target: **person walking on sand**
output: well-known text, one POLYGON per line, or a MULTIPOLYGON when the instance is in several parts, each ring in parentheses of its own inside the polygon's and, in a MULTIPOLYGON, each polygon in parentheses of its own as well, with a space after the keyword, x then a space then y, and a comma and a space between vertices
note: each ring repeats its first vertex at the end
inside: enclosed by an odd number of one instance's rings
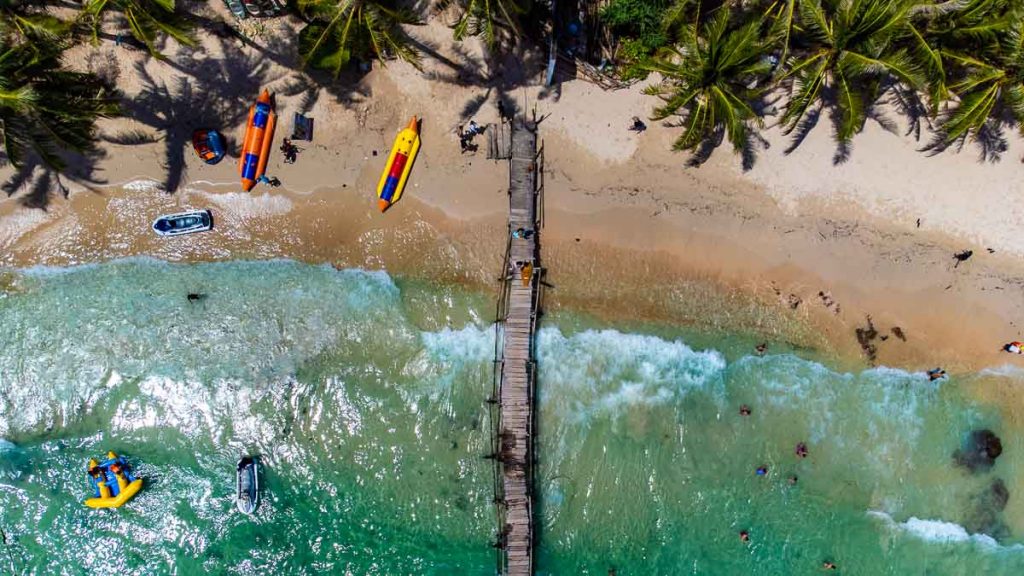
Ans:
POLYGON ((642 133, 647 128, 644 122, 638 117, 634 116, 631 120, 631 125, 629 128, 630 131, 634 131, 638 133, 642 133))
POLYGON ((934 381, 946 377, 946 371, 940 367, 937 367, 927 371, 928 376, 930 381, 934 381))

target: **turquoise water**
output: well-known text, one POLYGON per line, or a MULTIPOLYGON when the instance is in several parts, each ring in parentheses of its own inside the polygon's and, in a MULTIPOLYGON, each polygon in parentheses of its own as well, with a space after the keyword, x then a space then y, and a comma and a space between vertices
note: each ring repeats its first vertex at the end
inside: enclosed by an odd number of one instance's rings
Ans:
MULTIPOLYGON (((149 574, 492 574, 494 526, 486 410, 493 346, 491 296, 394 279, 385 274, 276 261, 187 265, 131 260, 65 270, 33 269, 8 274, 0 301, 0 439, 0 574, 76 574, 115 569, 149 574), (147 483, 141 494, 121 510, 91 511, 78 503, 88 496, 84 462, 110 449, 127 454, 147 483), (242 516, 233 507, 234 463, 242 452, 260 454, 264 467, 262 504, 255 517, 242 516), (203 301, 188 303, 187 292, 205 293, 203 301)), ((682 340, 634 334, 564 316, 548 319, 540 335, 539 570, 546 574, 716 574, 819 574, 822 560, 833 560, 844 574, 1020 574, 1024 569, 1024 537, 1012 514, 1024 448, 995 412, 964 397, 957 380, 930 383, 923 376, 882 368, 849 375, 789 354, 748 356, 728 344, 695 351, 682 340), (999 433, 1005 450, 991 470, 974 473, 953 465, 951 454, 978 427, 999 433), (1009 503, 993 496, 998 479, 1009 493, 1009 503), (796 458, 794 445, 807 442, 809 458, 796 458), (748 418, 737 414, 742 403, 754 410, 748 418), (739 542, 738 531, 749 530, 750 543, 739 542)))

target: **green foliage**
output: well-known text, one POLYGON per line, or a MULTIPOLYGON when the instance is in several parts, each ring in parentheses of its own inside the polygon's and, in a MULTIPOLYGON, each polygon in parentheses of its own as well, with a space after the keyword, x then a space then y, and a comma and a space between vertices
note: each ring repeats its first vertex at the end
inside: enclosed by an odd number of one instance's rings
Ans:
POLYGON ((459 21, 455 25, 453 33, 456 40, 460 41, 469 36, 474 36, 482 38, 486 45, 493 48, 500 42, 503 36, 510 38, 518 37, 521 33, 519 22, 520 16, 526 12, 523 5, 515 0, 447 0, 439 3, 439 8, 445 8, 453 1, 457 3, 461 13, 459 21))
POLYGON ((5 42, 0 46, 0 135, 7 160, 17 167, 22 166, 27 158, 34 154, 46 165, 57 170, 64 169, 65 163, 61 155, 63 151, 86 152, 94 146, 95 120, 117 114, 118 109, 109 87, 95 75, 67 70, 60 64, 60 55, 65 46, 62 42, 34 45, 5 42))
POLYGON ((299 52, 306 65, 330 71, 336 76, 354 59, 361 60, 377 59, 383 63, 389 58, 396 57, 419 67, 419 56, 411 46, 410 39, 400 25, 421 25, 418 15, 400 4, 400 0, 297 0, 296 5, 302 15, 311 21, 300 31, 299 52))
POLYGON ((660 97, 665 104, 655 109, 653 118, 662 119, 677 115, 683 117, 683 131, 673 145, 676 150, 694 150, 703 143, 714 139, 723 129, 735 150, 739 151, 747 145, 751 125, 760 126, 762 122, 751 105, 765 90, 758 82, 768 76, 770 65, 765 57, 769 46, 763 42, 760 33, 761 21, 754 20, 730 30, 729 10, 719 10, 713 18, 699 28, 693 25, 681 28, 679 46, 662 50, 643 65, 648 71, 660 73, 665 80, 660 84, 647 88, 646 93, 660 97))
POLYGON ((644 52, 636 56, 646 56, 651 54, 656 50, 666 45, 668 38, 662 23, 668 4, 667 0, 613 0, 600 11, 600 17, 611 29, 613 33, 629 41, 632 52, 636 53, 642 48, 644 52))
POLYGON ((848 142, 862 127, 866 118, 866 109, 881 93, 884 81, 891 78, 916 89, 924 83, 918 67, 896 40, 905 32, 909 4, 904 0, 851 0, 824 6, 820 0, 801 0, 799 7, 800 39, 806 47, 786 62, 786 79, 791 80, 790 98, 781 122, 787 131, 793 130, 820 99, 825 89, 831 90, 838 115, 836 138, 843 143, 848 142))
POLYGON ((11 43, 39 42, 51 42, 67 35, 71 28, 70 23, 46 12, 46 7, 44 2, 27 4, 18 0, 0 0, 0 36, 11 43))
POLYGON ((153 56, 162 59, 165 57, 156 48, 157 41, 163 37, 168 36, 187 46, 194 46, 196 42, 191 25, 185 16, 176 11, 176 0, 84 0, 79 19, 89 31, 94 41, 98 41, 98 35, 105 16, 110 13, 116 13, 125 20, 133 37, 142 42, 153 56))

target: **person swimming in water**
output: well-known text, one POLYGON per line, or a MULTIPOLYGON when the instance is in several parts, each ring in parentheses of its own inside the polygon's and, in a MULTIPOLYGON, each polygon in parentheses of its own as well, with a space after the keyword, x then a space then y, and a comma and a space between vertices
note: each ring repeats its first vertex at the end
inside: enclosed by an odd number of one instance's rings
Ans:
POLYGON ((800 441, 796 446, 795 451, 796 455, 801 458, 806 458, 808 455, 808 449, 806 443, 800 441))
POLYGON ((744 530, 743 530, 739 532, 739 537, 742 542, 749 542, 749 539, 750 540, 748 531, 744 530))
POLYGON ((752 412, 751 408, 747 405, 745 404, 740 406, 739 413, 742 416, 750 416, 752 412))
POLYGON ((758 467, 755 472, 757 476, 763 476, 767 475, 768 470, 767 466, 763 466, 758 467))

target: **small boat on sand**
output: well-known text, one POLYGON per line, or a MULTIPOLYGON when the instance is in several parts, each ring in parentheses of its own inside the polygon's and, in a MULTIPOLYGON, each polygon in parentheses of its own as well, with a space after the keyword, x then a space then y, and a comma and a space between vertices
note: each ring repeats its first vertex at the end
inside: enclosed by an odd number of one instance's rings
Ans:
POLYGON ((192 138, 193 146, 196 153, 204 162, 211 165, 216 164, 221 161, 225 154, 224 140, 220 133, 214 130, 205 130, 201 129, 195 131, 192 138))
POLYGON ((213 226, 212 213, 208 210, 199 210, 161 216, 154 221, 152 227, 157 234, 163 236, 174 236, 211 230, 213 226))
POLYGON ((255 457, 245 456, 239 460, 237 467, 236 490, 236 504, 239 510, 243 513, 249 515, 253 514, 258 506, 259 498, 258 465, 255 457))

